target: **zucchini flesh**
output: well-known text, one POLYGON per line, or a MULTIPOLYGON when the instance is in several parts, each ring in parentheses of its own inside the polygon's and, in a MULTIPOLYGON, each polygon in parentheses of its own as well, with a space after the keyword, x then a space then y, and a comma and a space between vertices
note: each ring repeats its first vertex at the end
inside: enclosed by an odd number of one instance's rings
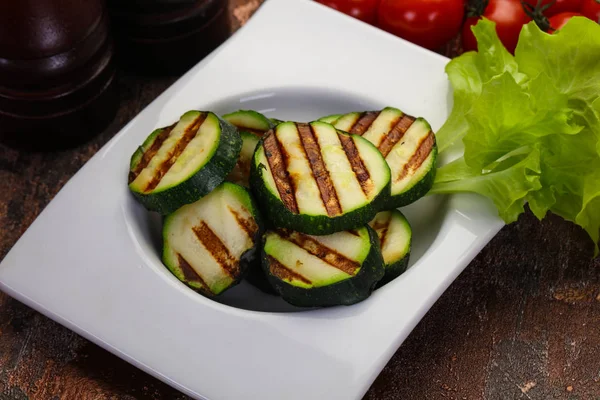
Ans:
POLYGON ((354 134, 360 135, 375 145, 385 158, 392 172, 391 195, 385 206, 387 210, 411 204, 426 194, 432 186, 436 170, 435 165, 437 154, 437 147, 434 134, 430 126, 425 119, 412 117, 393 107, 388 107, 380 111, 355 112, 346 114, 336 120, 333 125, 338 129, 354 134))
POLYGON ((258 112, 250 110, 240 110, 235 112, 224 115, 223 119, 235 126, 238 130, 242 139, 242 147, 238 158, 236 164, 226 180, 241 185, 245 187, 249 187, 249 179, 251 162, 257 143, 258 145, 259 138, 263 136, 265 132, 271 129, 275 126, 274 122, 258 112))
POLYGON ((259 137, 251 133, 243 131, 240 131, 240 135, 242 139, 242 147, 236 164, 228 176, 226 180, 240 185, 245 187, 249 187, 249 178, 252 159, 256 147, 259 142, 259 137))
POLYGON ((259 214, 247 190, 232 183, 224 182, 211 193, 194 203, 183 206, 165 219, 163 230, 163 262, 176 277, 190 287, 208 297, 215 296, 235 285, 244 277, 250 264, 255 261, 258 254, 257 247, 260 241, 261 225, 259 214))
POLYGON ((374 229, 378 237, 385 266, 385 274, 382 280, 378 284, 379 288, 399 276, 406 270, 409 261, 412 241, 412 230, 408 221, 402 213, 398 210, 379 212, 369 224, 370 227, 374 229))
POLYGON ((154 131, 136 151, 131 158, 129 177, 129 188, 136 198, 149 210, 165 214, 169 214, 182 206, 193 202, 207 194, 221 183, 234 166, 242 145, 242 141, 234 127, 223 121, 211 112, 189 111, 180 118, 179 122, 169 127, 154 131))
POLYGON ((272 223, 276 226, 310 234, 323 235, 360 227, 369 222, 388 199, 391 174, 388 165, 377 149, 365 139, 336 130, 332 125, 317 121, 309 124, 290 122, 280 124, 264 136, 256 149, 251 169, 251 185, 261 205, 265 209, 272 223))
POLYGON ((338 232, 330 235, 320 236, 313 236, 285 229, 269 230, 263 237, 262 265, 269 282, 285 301, 297 306, 306 307, 321 307, 354 304, 367 298, 384 274, 383 260, 375 232, 368 225, 354 230, 338 232))

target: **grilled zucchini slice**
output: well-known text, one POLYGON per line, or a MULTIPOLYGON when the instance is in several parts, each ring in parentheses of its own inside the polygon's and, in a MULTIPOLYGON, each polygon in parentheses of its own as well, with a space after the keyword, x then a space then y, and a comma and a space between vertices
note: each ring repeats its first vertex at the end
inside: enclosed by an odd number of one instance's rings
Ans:
POLYGON ((378 287, 382 286, 396 278, 406 271, 409 262, 412 240, 412 230, 408 221, 402 213, 398 210, 379 212, 375 217, 368 225, 375 230, 378 238, 385 266, 385 274, 382 280, 378 283, 378 287))
POLYGON ((384 276, 384 265, 376 233, 366 225, 355 230, 345 231, 323 236, 312 236, 286 229, 268 230, 263 237, 262 266, 271 284, 284 300, 294 305, 302 307, 323 307, 339 305, 350 305, 362 301, 370 296, 377 283, 384 276))
POLYGON ((242 141, 242 145, 240 153, 235 166, 227 177, 226 180, 245 187, 249 187, 249 177, 252 158, 256 147, 259 142, 260 138, 254 134, 240 130, 240 134, 242 141))
POLYGON ((256 111, 248 110, 240 110, 235 112, 223 115, 223 119, 235 126, 239 132, 243 142, 239 156, 235 166, 226 179, 228 181, 241 185, 245 187, 249 187, 249 178, 251 161, 257 144, 265 132, 273 128, 275 125, 272 121, 256 111))
POLYGON ((234 126, 220 119, 213 112, 189 111, 180 118, 179 122, 169 127, 155 130, 131 157, 129 177, 129 189, 141 204, 151 211, 156 211, 164 215, 171 213, 186 204, 192 203, 208 193, 222 183, 234 166, 242 145, 242 141, 234 126))
POLYGON ((258 209, 246 189, 232 183, 224 182, 209 194, 194 203, 183 206, 165 219, 163 230, 163 262, 177 278, 193 289, 208 297, 216 296, 235 285, 243 278, 249 267, 259 254, 258 247, 261 237, 262 225, 258 209))
POLYGON ((240 110, 223 115, 222 118, 236 127, 240 131, 251 133, 259 137, 263 137, 264 133, 273 128, 275 125, 271 120, 260 113, 252 110, 240 110))
POLYGON ((390 169, 379 151, 368 141, 358 136, 338 131, 330 124, 316 121, 309 123, 284 122, 264 135, 255 152, 251 169, 251 186, 264 213, 275 226, 315 235, 324 235, 360 227, 368 223, 382 207, 389 195, 390 169))
POLYGON ((385 205, 385 209, 392 209, 410 204, 422 197, 431 189, 435 177, 436 167, 437 147, 435 137, 428 122, 422 118, 416 118, 406 114, 396 108, 388 107, 380 111, 356 112, 345 114, 333 123, 336 128, 350 133, 360 135, 375 145, 386 159, 392 173, 391 196, 385 205))

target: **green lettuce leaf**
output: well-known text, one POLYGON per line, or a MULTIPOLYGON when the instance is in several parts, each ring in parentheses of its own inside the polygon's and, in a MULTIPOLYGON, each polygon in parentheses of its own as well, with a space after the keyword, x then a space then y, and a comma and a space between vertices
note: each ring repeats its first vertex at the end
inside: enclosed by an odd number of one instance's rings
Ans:
POLYGON ((551 102, 546 99, 548 95, 561 96, 558 92, 552 94, 552 85, 550 81, 537 84, 537 80, 548 80, 547 76, 542 75, 526 87, 519 85, 510 73, 504 73, 483 84, 482 92, 477 101, 473 106, 470 114, 466 116, 469 126, 463 141, 465 146, 465 159, 468 165, 475 167, 482 168, 515 149, 538 142, 540 137, 557 133, 574 134, 578 133, 582 128, 572 122, 570 117, 572 113, 566 106, 567 101, 566 97, 561 101, 557 97, 551 102), (531 88, 543 87, 541 92, 531 88), (492 113, 490 109, 491 103, 495 105, 492 113))
POLYGON ((474 192, 490 198, 498 209, 500 217, 507 223, 516 221, 519 215, 524 212, 524 199, 529 193, 540 189, 540 154, 538 149, 528 149, 525 157, 513 156, 501 163, 493 170, 484 173, 480 170, 468 166, 462 157, 438 169, 435 183, 430 193, 474 192))
POLYGON ((473 29, 478 42, 478 52, 466 53, 450 62, 446 70, 454 91, 454 104, 452 112, 444 126, 437 133, 440 152, 461 141, 464 146, 464 156, 438 169, 432 193, 475 192, 490 198, 498 209, 499 215, 508 223, 515 221, 524 210, 525 202, 539 219, 552 212, 583 227, 594 242, 597 256, 600 228, 600 26, 584 18, 573 18, 558 32, 552 35, 542 32, 533 22, 523 27, 514 57, 504 49, 497 37, 494 23, 483 19, 473 29))
POLYGON ((446 71, 453 89, 454 98, 453 111, 445 123, 436 134, 438 149, 442 151, 459 140, 467 133, 468 125, 464 118, 470 111, 476 99, 481 93, 483 83, 498 75, 505 73, 511 74, 520 83, 526 78, 524 74, 519 73, 516 61, 502 44, 494 30, 494 23, 486 19, 482 19, 473 29, 474 34, 478 41, 479 48, 486 51, 466 53, 450 61, 446 67, 446 71))

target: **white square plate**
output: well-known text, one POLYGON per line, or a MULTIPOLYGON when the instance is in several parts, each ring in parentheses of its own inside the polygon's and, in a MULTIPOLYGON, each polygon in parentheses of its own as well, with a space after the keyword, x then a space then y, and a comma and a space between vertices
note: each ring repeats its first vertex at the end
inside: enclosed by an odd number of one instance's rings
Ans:
POLYGON ((0 286, 2 290, 140 368, 197 399, 357 399, 362 396, 400 344, 446 288, 503 225, 489 201, 474 196, 426 197, 404 210, 415 230, 410 270, 360 304, 302 312, 244 283, 232 289, 218 302, 197 295, 174 278, 160 263, 155 220, 130 197, 126 184, 129 156, 155 127, 168 125, 189 109, 212 110, 219 113, 248 107, 282 119, 310 120, 327 114, 377 108, 391 105, 428 119, 435 131, 447 117, 451 98, 444 68, 448 60, 309 0, 267 0, 246 26, 149 105, 79 171, 56 196, 0 264, 0 286))

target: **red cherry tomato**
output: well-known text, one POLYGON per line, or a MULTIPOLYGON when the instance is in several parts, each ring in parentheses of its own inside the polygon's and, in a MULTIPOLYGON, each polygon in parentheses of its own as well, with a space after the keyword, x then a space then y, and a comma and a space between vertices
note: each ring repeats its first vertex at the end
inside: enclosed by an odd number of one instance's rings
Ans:
MULTIPOLYGON (((510 53, 514 53, 522 26, 532 20, 525 12, 520 0, 490 0, 483 14, 484 17, 496 23, 496 30, 501 41, 510 53)), ((476 46, 476 41, 470 28, 477 23, 478 19, 477 17, 468 18, 463 29, 463 47, 467 50, 475 50, 476 46)))
POLYGON ((465 22, 462 29, 462 45, 464 51, 477 51, 477 42, 471 30, 471 27, 477 24, 480 19, 477 17, 468 17, 465 22))
MULTIPOLYGON (((542 0, 542 7, 549 6, 549 7, 545 9, 544 14, 546 17, 550 17, 559 14, 559 13, 573 11, 571 12, 580 11, 582 4, 582 0, 542 0)), ((537 4, 537 0, 525 0, 529 3, 535 6, 537 4)))
POLYGON ((423 47, 434 50, 440 48, 459 33, 464 15, 464 0, 381 0, 378 10, 377 24, 380 28, 423 47))
POLYGON ((581 13, 588 18, 596 22, 600 23, 600 0, 584 0, 581 9, 581 13))
POLYGON ((316 0, 316 1, 329 7, 344 13, 358 19, 371 24, 375 24, 379 0, 316 0))
POLYGON ((572 17, 577 16, 584 16, 580 13, 576 12, 563 12, 565 13, 561 13, 549 18, 549 22, 552 30, 556 31, 562 28, 572 17))

